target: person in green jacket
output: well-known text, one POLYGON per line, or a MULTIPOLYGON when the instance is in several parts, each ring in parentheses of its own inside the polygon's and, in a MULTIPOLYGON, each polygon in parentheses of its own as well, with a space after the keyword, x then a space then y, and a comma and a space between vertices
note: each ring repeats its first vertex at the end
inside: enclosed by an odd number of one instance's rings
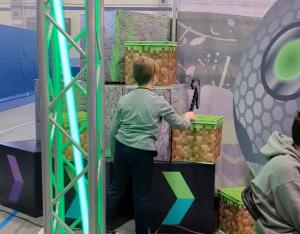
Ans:
POLYGON ((137 89, 121 97, 118 103, 112 122, 110 133, 111 154, 114 158, 112 183, 108 192, 107 208, 108 220, 113 217, 118 203, 120 199, 126 191, 127 185, 130 180, 132 181, 136 229, 136 234, 148 234, 150 225, 149 214, 149 205, 152 176, 153 163, 153 159, 157 154, 155 143, 159 135, 159 129, 162 119, 169 123, 173 127, 182 130, 188 129, 191 125, 190 121, 194 118, 193 112, 186 113, 184 118, 177 114, 167 101, 162 97, 154 93, 152 89, 157 81, 157 76, 159 69, 158 64, 153 60, 149 58, 140 56, 135 59, 133 66, 133 76, 138 85, 137 89))
POLYGON ((262 169, 256 178, 250 183, 253 191, 253 199, 262 216, 260 220, 268 233, 273 234, 285 233, 294 234, 300 234, 300 111, 292 124, 292 139, 276 131, 270 137, 266 145, 261 150, 262 154, 269 159, 267 163, 262 169))

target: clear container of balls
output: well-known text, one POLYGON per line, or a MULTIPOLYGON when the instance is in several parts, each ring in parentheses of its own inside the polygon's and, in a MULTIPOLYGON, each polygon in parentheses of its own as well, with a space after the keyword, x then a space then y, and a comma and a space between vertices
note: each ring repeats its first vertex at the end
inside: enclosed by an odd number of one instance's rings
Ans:
POLYGON ((158 86, 168 86, 176 84, 176 51, 177 43, 169 41, 127 41, 125 44, 125 79, 126 85, 135 85, 136 83, 133 77, 132 72, 132 67, 134 60, 137 56, 145 56, 151 58, 158 63, 160 70, 159 68, 158 80, 156 84, 158 86))
POLYGON ((245 187, 233 187, 231 188, 219 189, 218 194, 220 199, 219 216, 219 222, 220 226, 219 229, 223 232, 227 234, 255 234, 255 227, 253 219, 245 207, 242 201, 241 194, 245 187))
POLYGON ((192 121, 192 125, 190 129, 185 131, 181 131, 174 129, 172 131, 172 161, 204 162, 205 163, 214 163, 220 155, 221 151, 222 139, 222 128, 224 117, 220 116, 196 115, 195 121, 192 121))

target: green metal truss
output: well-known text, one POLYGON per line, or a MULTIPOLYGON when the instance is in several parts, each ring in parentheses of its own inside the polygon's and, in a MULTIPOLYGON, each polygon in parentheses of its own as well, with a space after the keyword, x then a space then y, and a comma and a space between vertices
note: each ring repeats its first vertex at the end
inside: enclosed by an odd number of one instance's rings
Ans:
POLYGON ((63 0, 37 0, 39 48, 39 70, 41 106, 42 134, 43 190, 45 230, 45 234, 68 233, 75 233, 79 228, 83 234, 105 233, 105 200, 103 194, 105 194, 105 160, 102 151, 102 128, 103 100, 102 96, 104 87, 102 66, 103 62, 102 54, 103 48, 103 0, 86 0, 84 5, 87 24, 76 37, 72 38, 65 30, 63 0), (66 204, 76 197, 76 192, 79 198, 80 214, 77 220, 71 222, 66 217, 67 209, 66 204), (74 78, 71 72, 70 49, 75 49, 80 56, 83 62, 79 73, 74 78), (80 135, 85 131, 88 136, 88 147, 84 147, 80 135), (72 146, 72 157, 66 157, 67 148, 72 146), (77 42, 84 40, 84 49, 77 42), (73 179, 67 176, 73 174, 73 179))

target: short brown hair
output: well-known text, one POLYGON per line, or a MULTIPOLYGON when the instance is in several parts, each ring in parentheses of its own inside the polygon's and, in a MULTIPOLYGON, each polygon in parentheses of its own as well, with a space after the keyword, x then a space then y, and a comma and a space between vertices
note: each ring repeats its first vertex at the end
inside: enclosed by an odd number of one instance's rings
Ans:
POLYGON ((294 120, 292 127, 292 136, 294 143, 296 146, 300 146, 300 112, 298 112, 297 115, 294 120))
POLYGON ((133 77, 139 86, 140 85, 144 85, 149 83, 153 77, 153 76, 159 72, 159 67, 157 63, 152 59, 144 56, 139 56, 134 59, 134 60, 132 68, 133 73, 133 77))

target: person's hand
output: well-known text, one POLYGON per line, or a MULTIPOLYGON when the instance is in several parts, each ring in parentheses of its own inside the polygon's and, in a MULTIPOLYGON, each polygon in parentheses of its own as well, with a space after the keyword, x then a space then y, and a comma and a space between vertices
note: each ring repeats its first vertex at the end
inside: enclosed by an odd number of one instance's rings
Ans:
POLYGON ((186 112, 185 114, 185 118, 189 120, 190 120, 190 121, 195 119, 195 115, 194 112, 186 112))

